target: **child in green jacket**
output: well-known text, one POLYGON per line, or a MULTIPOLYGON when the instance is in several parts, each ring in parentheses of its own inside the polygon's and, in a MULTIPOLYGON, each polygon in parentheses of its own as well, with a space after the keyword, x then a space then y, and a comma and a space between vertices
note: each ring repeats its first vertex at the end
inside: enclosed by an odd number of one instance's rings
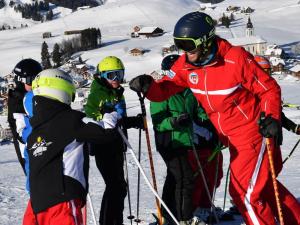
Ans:
MULTIPOLYGON (((143 120, 141 116, 131 117, 126 117, 126 105, 124 95, 124 89, 121 85, 124 78, 124 66, 121 60, 114 56, 109 56, 101 60, 97 66, 97 71, 94 77, 89 95, 85 107, 85 112, 87 116, 97 121, 101 120, 104 114, 114 111, 118 113, 122 123, 122 125, 125 130, 132 127, 143 129, 143 120)), ((127 191, 127 185, 124 178, 123 163, 124 165, 124 157, 121 150, 126 151, 124 141, 120 142, 113 142, 108 144, 98 145, 92 145, 91 150, 91 155, 95 155, 96 164, 105 182, 106 186, 102 201, 99 221, 100 225, 123 225, 123 217, 124 201, 127 191), (107 149, 103 151, 99 149, 107 149)))

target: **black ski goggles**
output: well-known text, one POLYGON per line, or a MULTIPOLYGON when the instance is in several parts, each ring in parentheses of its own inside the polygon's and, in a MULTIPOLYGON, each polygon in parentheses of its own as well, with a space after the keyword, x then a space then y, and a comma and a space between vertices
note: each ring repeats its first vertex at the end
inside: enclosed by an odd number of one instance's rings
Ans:
POLYGON ((111 71, 107 71, 101 72, 101 77, 102 77, 109 80, 118 81, 123 81, 124 77, 124 70, 115 70, 111 71))
POLYGON ((182 50, 186 52, 190 52, 195 50, 196 49, 203 43, 200 39, 188 38, 184 38, 174 37, 174 42, 177 48, 182 50))
POLYGON ((24 77, 22 77, 13 72, 14 80, 28 85, 31 85, 34 78, 30 76, 24 77))

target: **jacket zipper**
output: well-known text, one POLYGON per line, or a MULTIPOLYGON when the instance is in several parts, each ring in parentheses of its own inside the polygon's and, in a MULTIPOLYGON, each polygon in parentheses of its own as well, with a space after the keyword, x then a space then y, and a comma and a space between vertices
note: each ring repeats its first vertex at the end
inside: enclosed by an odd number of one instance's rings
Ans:
MULTIPOLYGON (((208 103, 211 109, 211 110, 215 112, 215 111, 212 106, 209 100, 207 88, 207 73, 205 69, 203 69, 204 75, 204 79, 205 79, 204 83, 205 87, 205 91, 208 103)), ((220 113, 218 112, 217 111, 218 115, 218 125, 220 130, 225 137, 227 135, 224 133, 220 123, 220 113)))
POLYGON ((236 100, 233 100, 234 103, 239 110, 244 116, 248 121, 249 118, 248 117, 237 103, 236 100))

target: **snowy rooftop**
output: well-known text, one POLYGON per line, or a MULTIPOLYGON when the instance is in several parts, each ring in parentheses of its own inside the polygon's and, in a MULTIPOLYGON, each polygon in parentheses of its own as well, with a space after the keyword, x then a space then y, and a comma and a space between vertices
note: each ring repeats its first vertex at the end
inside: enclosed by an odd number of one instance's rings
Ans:
POLYGON ((297 64, 297 65, 291 68, 290 71, 295 72, 300 72, 300 64, 297 64))
POLYGON ((150 33, 155 32, 153 31, 159 27, 144 27, 142 28, 141 29, 138 33, 150 33))
POLYGON ((254 44, 267 43, 265 42, 268 42, 259 36, 252 36, 248 37, 241 37, 228 39, 229 42, 234 45, 238 46, 242 46, 254 44))

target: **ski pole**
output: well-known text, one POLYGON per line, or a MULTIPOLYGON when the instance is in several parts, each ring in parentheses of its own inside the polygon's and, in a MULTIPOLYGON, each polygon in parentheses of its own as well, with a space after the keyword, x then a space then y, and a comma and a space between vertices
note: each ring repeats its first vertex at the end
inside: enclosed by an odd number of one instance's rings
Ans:
POLYGON ((163 206, 164 206, 166 210, 169 214, 172 219, 174 220, 175 224, 180 225, 176 218, 175 217, 165 203, 160 197, 157 192, 151 184, 144 171, 141 165, 136 157, 132 147, 131 146, 123 132, 119 127, 118 130, 120 134, 127 146, 129 151, 131 154, 142 175, 146 183, 152 192, 163 206))
POLYGON ((129 213, 130 215, 126 217, 130 220, 131 225, 132 225, 132 221, 134 218, 133 214, 132 216, 131 203, 130 192, 129 187, 129 183, 128 172, 127 159, 126 154, 124 151, 123 155, 125 163, 125 176, 127 189, 128 199, 129 213))
POLYGON ((229 164, 226 175, 225 190, 224 196, 223 207, 223 211, 225 211, 226 200, 227 194, 228 185, 229 177, 230 170, 230 166, 229 164))
MULTIPOLYGON (((139 218, 139 210, 140 194, 140 170, 138 170, 138 176, 137 193, 137 218, 134 220, 137 224, 141 222, 141 220, 139 218)), ((138 152, 138 161, 140 164, 141 156, 141 127, 139 130, 139 135, 138 152)))
MULTIPOLYGON (((216 167, 215 177, 214 184, 213 192, 212 201, 214 204, 215 199, 216 190, 217 186, 216 188, 218 176, 219 162, 219 156, 220 158, 219 154, 217 154, 216 167)), ((212 205, 210 212, 211 211, 212 214, 213 212, 213 207, 212 205)), ((210 217, 210 220, 212 220, 212 217, 210 217)))
POLYGON ((275 196, 278 212, 279 219, 280 225, 284 225, 283 216, 282 208, 281 205, 279 197, 278 187, 275 172, 274 163, 272 155, 271 143, 271 139, 270 138, 266 138, 266 142, 268 155, 270 166, 271 173, 273 184, 275 196))
POLYGON ((296 143, 295 145, 287 157, 284 159, 283 164, 288 160, 293 153, 295 149, 296 149, 300 142, 300 138, 296 143))
POLYGON ((192 146, 192 150, 196 160, 198 168, 200 172, 201 177, 203 181, 205 189, 211 205, 213 209, 213 213, 215 217, 217 224, 219 224, 219 221, 216 212, 214 204, 212 201, 211 194, 210 194, 206 179, 204 174, 203 169, 201 165, 201 163, 196 150, 192 137, 192 133, 190 129, 189 134, 189 138, 192 146))
MULTIPOLYGON (((157 187, 155 173, 153 160, 151 148, 150 141, 150 137, 148 127, 147 125, 146 112, 144 101, 144 96, 143 98, 140 92, 137 92, 138 97, 140 102, 142 115, 143 117, 145 132, 147 145, 149 160, 151 171, 153 186, 156 192, 157 192, 157 187)), ((162 217, 161 208, 158 200, 156 197, 156 204, 159 221, 159 225, 162 225, 162 217)))
POLYGON ((87 200, 88 200, 91 211, 92 216, 94 224, 95 225, 97 225, 96 216, 95 218, 95 213, 91 198, 89 192, 87 195, 87 200))

